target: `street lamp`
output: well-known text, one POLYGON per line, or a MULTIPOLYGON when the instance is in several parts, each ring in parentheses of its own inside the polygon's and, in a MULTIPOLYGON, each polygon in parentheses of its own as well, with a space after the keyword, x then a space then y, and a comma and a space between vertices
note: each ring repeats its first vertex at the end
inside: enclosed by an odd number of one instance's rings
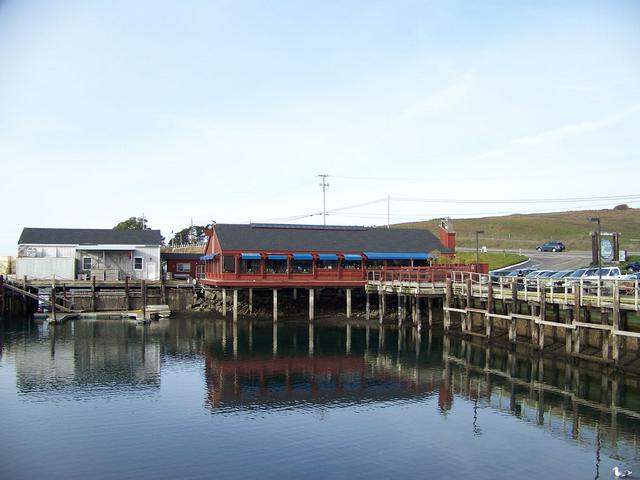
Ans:
POLYGON ((476 241, 476 273, 478 273, 479 267, 479 240, 478 238, 479 234, 484 234, 484 230, 477 230, 479 231, 475 231, 476 241))
POLYGON ((597 253, 598 269, 598 273, 599 285, 601 281, 601 273, 602 275, 601 268, 601 223, 599 217, 594 217, 589 219, 592 222, 597 222, 598 227, 597 236, 597 253))

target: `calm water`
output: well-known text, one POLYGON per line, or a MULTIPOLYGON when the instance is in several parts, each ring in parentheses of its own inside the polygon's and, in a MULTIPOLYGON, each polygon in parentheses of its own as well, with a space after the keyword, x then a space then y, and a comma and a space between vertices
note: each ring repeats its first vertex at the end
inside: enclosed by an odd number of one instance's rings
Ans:
POLYGON ((640 472, 636 439, 640 423, 640 396, 635 378, 612 378, 564 364, 563 359, 532 362, 529 356, 423 332, 371 325, 333 325, 282 322, 275 329, 270 322, 233 323, 206 316, 180 316, 143 327, 121 320, 75 321, 55 328, 23 319, 0 319, 0 433, 0 479, 137 478, 367 478, 612 478, 611 470, 616 463, 640 472))

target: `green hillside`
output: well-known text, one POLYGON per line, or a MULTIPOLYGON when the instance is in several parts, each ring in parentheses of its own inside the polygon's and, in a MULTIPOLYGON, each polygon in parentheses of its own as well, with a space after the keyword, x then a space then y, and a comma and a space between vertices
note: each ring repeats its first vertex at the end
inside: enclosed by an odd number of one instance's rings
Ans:
MULTIPOLYGON (((532 249, 537 245, 549 240, 556 240, 564 242, 568 250, 590 250, 590 232, 597 229, 596 223, 589 222, 589 218, 597 217, 601 219, 602 232, 621 232, 621 248, 633 251, 640 251, 640 209, 629 208, 622 210, 594 210, 572 211, 557 213, 529 214, 520 214, 504 216, 462 219, 454 219, 453 223, 457 236, 457 245, 463 247, 475 247, 475 230, 485 230, 480 237, 480 244, 491 248, 513 248, 532 249)), ((427 228, 437 234, 439 219, 429 221, 398 224, 393 228, 427 228)))

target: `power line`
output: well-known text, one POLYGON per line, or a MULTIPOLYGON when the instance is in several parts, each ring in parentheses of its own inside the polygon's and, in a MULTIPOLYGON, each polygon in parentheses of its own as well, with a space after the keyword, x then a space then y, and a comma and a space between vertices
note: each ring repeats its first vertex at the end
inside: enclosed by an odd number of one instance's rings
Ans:
POLYGON ((391 198, 397 201, 427 203, 440 203, 463 204, 506 204, 513 203, 517 204, 536 203, 568 203, 585 202, 609 200, 611 201, 634 200, 640 200, 640 194, 633 194, 629 195, 620 195, 592 197, 560 198, 517 199, 453 199, 431 198, 394 197, 391 198))

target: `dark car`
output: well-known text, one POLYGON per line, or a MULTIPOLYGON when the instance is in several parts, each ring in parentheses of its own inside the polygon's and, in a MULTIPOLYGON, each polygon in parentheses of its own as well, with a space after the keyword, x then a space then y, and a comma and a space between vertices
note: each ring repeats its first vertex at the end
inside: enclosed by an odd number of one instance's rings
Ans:
POLYGON ((565 245, 561 242, 555 241, 550 241, 536 247, 536 250, 540 252, 560 252, 565 250, 566 249, 565 245))
POLYGON ((628 269, 635 272, 639 272, 640 270, 640 262, 632 262, 627 265, 627 269, 628 269))

